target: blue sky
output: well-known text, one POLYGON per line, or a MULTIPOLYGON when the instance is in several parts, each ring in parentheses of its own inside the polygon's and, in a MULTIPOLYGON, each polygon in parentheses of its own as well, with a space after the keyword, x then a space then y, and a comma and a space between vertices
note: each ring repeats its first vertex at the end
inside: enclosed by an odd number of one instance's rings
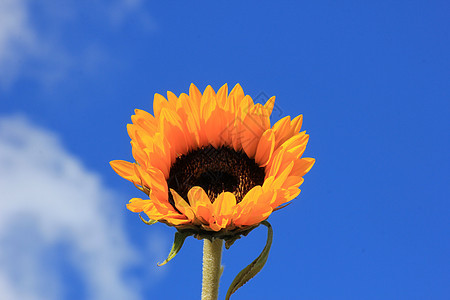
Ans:
MULTIPOLYGON (((372 3, 357 1, 316 1, 268 2, 254 1, 174 2, 130 0, 100 1, 0 0, 0 184, 2 207, 0 211, 0 299, 200 299, 202 242, 189 238, 179 255, 165 267, 155 267, 170 250, 174 229, 158 224, 148 227, 124 207, 129 199, 142 194, 110 169, 108 162, 114 159, 132 160, 126 126, 135 108, 152 111, 153 93, 187 92, 191 81, 202 90, 209 84, 217 90, 221 85, 241 83, 245 92, 260 102, 273 95, 277 96, 274 121, 285 115, 304 114, 304 128, 311 136, 305 155, 317 158, 315 167, 305 177, 301 195, 290 206, 271 215, 269 219, 274 228, 274 240, 269 259, 262 272, 234 295, 231 299, 447 299, 450 295, 449 159, 450 67, 450 29, 448 21, 450 7, 447 1, 379 1, 372 3)), ((259 228, 224 252, 221 299, 236 273, 257 256, 265 244, 265 228, 259 228)))

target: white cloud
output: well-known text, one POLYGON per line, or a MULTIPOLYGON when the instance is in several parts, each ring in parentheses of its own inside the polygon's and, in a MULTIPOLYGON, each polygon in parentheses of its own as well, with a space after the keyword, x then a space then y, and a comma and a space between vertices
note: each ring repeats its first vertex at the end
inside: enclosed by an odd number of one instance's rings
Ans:
MULTIPOLYGON (((26 77, 36 79, 47 86, 50 86, 64 77, 70 68, 76 65, 73 58, 55 38, 52 38, 50 32, 40 32, 32 21, 30 5, 29 0, 0 0, 0 88, 7 89, 20 77, 26 77)), ((57 28, 58 24, 54 24, 53 28, 57 28)))
POLYGON ((142 29, 150 31, 155 28, 153 20, 146 11, 142 9, 143 2, 139 0, 93 1, 76 1, 72 0, 61 2, 50 0, 35 1, 27 0, 0 0, 0 88, 6 89, 12 86, 18 79, 23 77, 35 80, 47 87, 51 87, 72 72, 92 72, 98 65, 103 63, 108 55, 106 48, 99 38, 85 39, 74 47, 69 37, 73 35, 80 35, 80 28, 88 26, 95 29, 100 23, 110 29, 120 26, 127 20, 138 21, 142 29))
POLYGON ((93 299, 139 299, 139 282, 134 283, 123 276, 129 266, 143 261, 141 254, 130 245, 122 228, 120 214, 114 209, 121 200, 117 199, 111 191, 102 184, 98 175, 89 171, 74 157, 63 148, 55 135, 48 131, 35 127, 24 117, 0 118, 0 189, 1 193, 0 226, 0 299, 63 299, 65 294, 73 287, 64 277, 69 270, 78 277, 88 294, 82 298, 93 299))

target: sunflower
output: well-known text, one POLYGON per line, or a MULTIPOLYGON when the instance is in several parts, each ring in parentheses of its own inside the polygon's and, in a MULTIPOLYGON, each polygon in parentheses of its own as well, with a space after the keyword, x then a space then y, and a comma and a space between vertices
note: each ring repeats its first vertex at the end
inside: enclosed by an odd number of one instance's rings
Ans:
POLYGON ((272 212, 282 207, 299 195, 303 177, 314 165, 314 158, 302 158, 309 136, 305 131, 300 132, 302 121, 302 115, 292 118, 285 116, 271 127, 270 118, 275 102, 275 97, 270 98, 265 104, 255 104, 249 95, 245 95, 239 83, 229 92, 226 84, 216 92, 209 85, 202 94, 195 85, 191 83, 189 95, 183 93, 178 97, 171 92, 167 92, 167 98, 155 93, 153 108, 154 115, 142 110, 136 109, 127 128, 131 140, 132 152, 135 162, 116 160, 110 162, 113 169, 122 177, 132 182, 147 195, 148 199, 132 198, 126 207, 133 212, 146 214, 152 223, 158 221, 182 230, 191 230, 200 235, 226 238, 252 229, 268 218, 272 212))

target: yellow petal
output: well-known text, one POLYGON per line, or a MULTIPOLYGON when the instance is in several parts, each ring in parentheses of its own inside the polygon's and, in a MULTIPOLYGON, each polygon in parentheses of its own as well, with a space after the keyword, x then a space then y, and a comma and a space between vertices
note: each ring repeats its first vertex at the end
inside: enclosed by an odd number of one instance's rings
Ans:
POLYGON ((173 92, 169 91, 167 91, 167 98, 170 105, 170 107, 175 108, 176 108, 178 100, 178 98, 173 92))
POLYGON ((139 213, 145 210, 143 209, 152 201, 150 200, 144 200, 140 198, 132 198, 127 205, 126 205, 129 210, 136 213, 139 213))
POLYGON ((288 165, 284 168, 281 168, 279 171, 279 175, 278 173, 275 177, 274 183, 273 185, 275 189, 277 189, 281 188, 281 187, 287 179, 292 170, 294 165, 294 161, 290 161, 288 165))
POLYGON ((211 217, 213 212, 213 209, 211 201, 202 187, 194 186, 189 190, 188 195, 188 199, 191 206, 195 214, 203 223, 207 223, 211 217))
POLYGON ((237 224, 236 222, 240 223, 239 222, 239 220, 241 220, 247 216, 245 215, 250 212, 252 207, 256 204, 259 198, 263 192, 262 187, 258 185, 249 190, 244 197, 241 202, 236 205, 233 212, 233 223, 237 224))
POLYGON ((136 162, 141 165, 144 166, 146 166, 148 162, 147 161, 147 156, 146 154, 140 146, 139 145, 138 146, 136 141, 131 141, 132 149, 132 155, 136 162))
POLYGON ((147 112, 143 111, 144 110, 135 109, 135 115, 132 115, 131 118, 133 125, 137 126, 140 129, 146 132, 150 135, 153 135, 157 130, 157 120, 152 115, 147 112))
POLYGON ((269 98, 264 105, 264 108, 267 110, 269 117, 272 113, 275 102, 275 96, 274 96, 270 98, 269 98))
POLYGON ((189 91, 189 95, 191 99, 196 107, 200 107, 200 106, 202 95, 198 88, 192 83, 191 83, 189 91))
POLYGON ((215 216, 228 216, 232 214, 233 208, 236 204, 236 200, 235 195, 229 192, 223 192, 219 194, 219 195, 216 199, 212 205, 213 205, 213 212, 215 216))
POLYGON ((300 132, 303 120, 303 115, 298 115, 300 116, 295 117, 291 122, 292 133, 295 134, 299 132, 300 132))
POLYGON ((175 190, 171 189, 170 190, 170 191, 173 197, 176 208, 183 214, 191 221, 194 221, 195 217, 195 215, 192 209, 189 205, 175 190))
POLYGON ((212 224, 215 224, 211 228, 215 230, 219 228, 225 228, 229 224, 231 220, 230 218, 236 205, 236 200, 235 195, 229 192, 222 192, 216 199, 213 204, 213 220, 212 224))
POLYGON ((225 84, 218 90, 217 94, 217 98, 216 96, 218 106, 226 110, 228 109, 227 104, 231 102, 229 101, 228 100, 228 86, 229 85, 225 84))
POLYGON ((148 217, 149 219, 158 221, 167 216, 176 214, 179 215, 178 213, 174 212, 168 213, 170 214, 165 213, 161 213, 157 206, 155 205, 154 201, 150 200, 149 199, 150 203, 144 207, 144 212, 148 217))
POLYGON ((250 190, 244 198, 235 208, 233 215, 233 222, 236 226, 240 226, 253 225, 258 223, 264 220, 271 214, 272 210, 271 203, 276 197, 276 192, 272 191, 265 193, 261 186, 256 186, 250 190))
POLYGON ((273 127, 274 132, 276 140, 275 145, 275 149, 276 149, 289 137, 291 121, 290 116, 286 116, 275 123, 273 127))
POLYGON ((177 111, 181 119, 186 125, 188 132, 189 138, 193 143, 193 147, 201 146, 206 140, 206 138, 201 139, 201 130, 200 121, 199 108, 189 96, 185 94, 181 94, 179 98, 178 104, 177 111))
POLYGON ((271 163, 268 166, 266 170, 266 177, 275 176, 276 176, 279 171, 284 157, 286 153, 286 149, 282 148, 278 148, 274 153, 272 157, 271 163), (267 171, 268 168, 268 173, 267 171))
POLYGON ((128 180, 139 184, 140 183, 140 179, 135 172, 134 165, 134 163, 129 162, 121 160, 114 160, 110 162, 110 164, 114 171, 120 176, 128 180))
POLYGON ((155 220, 168 222, 174 225, 190 223, 191 221, 187 219, 185 215, 178 213, 180 212, 175 211, 171 204, 167 203, 161 203, 157 201, 153 201, 148 205, 146 206, 144 211, 150 219, 155 220))
POLYGON ((279 190, 277 193, 277 197, 273 203, 271 205, 272 208, 274 209, 281 205, 286 203, 290 201, 296 197, 300 194, 300 189, 296 188, 292 188, 292 189, 279 190))
POLYGON ((154 114, 155 117, 158 118, 160 117, 161 110, 164 108, 170 110, 175 110, 175 107, 174 107, 161 95, 157 93, 154 96, 153 108, 154 114))
POLYGON ((192 222, 188 219, 172 217, 164 217, 163 219, 167 222, 173 226, 177 226, 189 224, 192 222))
POLYGON ((208 85, 205 90, 202 96, 201 101, 200 109, 201 113, 201 119, 206 123, 207 121, 211 116, 214 110, 216 109, 217 105, 216 99, 216 95, 214 91, 210 85, 208 85))
POLYGON ((235 109, 233 110, 238 111, 241 105, 241 102, 245 96, 244 92, 242 88, 239 83, 234 86, 229 95, 230 100, 234 105, 235 109))

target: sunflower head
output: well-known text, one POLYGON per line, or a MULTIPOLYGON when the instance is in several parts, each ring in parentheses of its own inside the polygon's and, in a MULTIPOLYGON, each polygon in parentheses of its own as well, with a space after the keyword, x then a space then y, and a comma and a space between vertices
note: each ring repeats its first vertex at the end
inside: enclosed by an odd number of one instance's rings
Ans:
POLYGON ((135 184, 148 198, 132 198, 126 208, 134 212, 144 213, 153 221, 158 221, 175 227, 180 231, 192 232, 200 238, 209 237, 228 238, 247 233, 269 217, 272 212, 285 205, 299 194, 304 175, 310 170, 314 163, 314 158, 302 158, 309 136, 300 130, 302 123, 302 115, 292 119, 288 116, 281 119, 271 127, 270 118, 274 105, 275 97, 270 98, 265 104, 254 104, 252 98, 244 93, 240 85, 236 85, 229 94, 226 83, 216 93, 209 85, 202 94, 193 83, 188 94, 182 94, 178 97, 171 92, 167 92, 167 99, 157 93, 154 98, 153 115, 141 110, 136 110, 127 127, 131 141, 134 163, 119 160, 111 161, 111 166, 119 175, 135 184))

